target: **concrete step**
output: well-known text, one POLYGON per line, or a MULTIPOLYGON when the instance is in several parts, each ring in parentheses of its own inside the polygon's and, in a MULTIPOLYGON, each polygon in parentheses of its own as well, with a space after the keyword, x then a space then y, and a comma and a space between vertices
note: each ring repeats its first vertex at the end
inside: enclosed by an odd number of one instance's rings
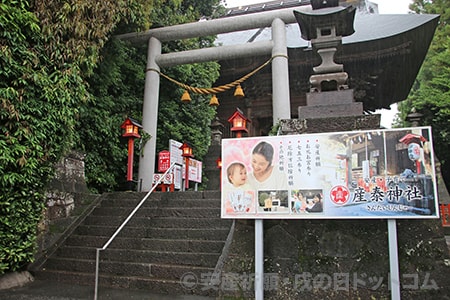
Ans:
POLYGON ((159 195, 163 201, 167 199, 174 200, 186 200, 190 199, 194 200, 207 199, 220 199, 221 195, 220 191, 185 191, 181 192, 176 192, 160 193, 159 195))
MULTIPOLYGON (((90 236, 76 235, 72 235, 66 240, 65 244, 66 246, 85 247, 101 248, 110 238, 109 236, 90 236)), ((122 231, 112 242, 109 247, 114 248, 125 249, 129 248, 134 249, 142 249, 142 238, 134 238, 136 237, 130 238, 122 237, 122 231)))
MULTIPOLYGON (((130 192, 124 191, 126 192, 116 192, 106 193, 102 195, 103 198, 108 200, 109 201, 119 200, 121 201, 125 199, 126 200, 134 200, 138 201, 142 199, 146 196, 147 192, 130 192)), ((157 200, 161 199, 160 194, 156 193, 152 193, 149 198, 150 199, 157 199, 157 200)))
MULTIPOLYGON (((225 240, 229 232, 229 224, 225 224, 228 225, 216 228, 185 228, 182 230, 175 228, 153 227, 149 228, 126 226, 123 228, 119 236, 123 237, 148 238, 175 239, 173 240, 182 239, 193 239, 216 240, 225 240)), ((75 230, 74 235, 78 235, 96 237, 111 237, 117 229, 117 226, 87 225, 81 225, 75 230)))
POLYGON ((91 216, 115 216, 126 217, 133 211, 134 207, 112 206, 99 206, 92 212, 91 216))
MULTIPOLYGON (((217 216, 206 215, 199 217, 186 216, 181 214, 177 216, 178 211, 174 212, 171 212, 176 215, 167 217, 161 216, 150 216, 136 215, 128 222, 127 226, 137 227, 141 227, 145 228, 150 227, 195 228, 201 227, 206 228, 211 225, 211 228, 224 227, 230 225, 230 220, 221 219, 217 216)), ((84 225, 88 225, 115 226, 119 227, 126 218, 128 216, 102 216, 90 215, 85 220, 84 225)), ((192 210, 190 213, 194 213, 192 210)))
MULTIPOLYGON (((145 262, 187 265, 209 267, 214 267, 220 254, 221 253, 195 252, 157 251, 129 249, 121 249, 109 248, 101 252, 101 259, 107 261, 136 262, 145 262)), ((57 257, 61 258, 84 259, 95 259, 96 255, 96 248, 92 247, 70 246, 64 246, 57 250, 57 257)))
POLYGON ((206 228, 229 228, 232 222, 231 220, 215 218, 198 218, 200 219, 186 218, 169 217, 165 218, 153 218, 150 224, 150 227, 171 228, 189 228, 193 229, 206 228))
MULTIPOLYGON (((135 249, 140 250, 163 251, 186 252, 215 252, 220 253, 221 249, 223 248, 224 242, 223 240, 203 240, 181 239, 174 240, 170 239, 140 238, 118 236, 118 237, 113 240, 109 247, 119 249, 135 249)), ((68 246, 90 247, 101 248, 109 239, 109 237, 84 236, 78 235, 73 235, 67 239, 65 245, 68 246)))
MULTIPOLYGON (((221 194, 220 191, 186 191, 182 192, 153 192, 147 199, 144 205, 160 202, 165 203, 173 202, 174 203, 186 203, 188 207, 189 203, 202 205, 215 204, 220 205, 221 194)), ((146 193, 128 192, 117 192, 113 193, 109 193, 102 195, 102 205, 107 206, 134 206, 140 202, 146 195, 146 193)))
MULTIPOLYGON (((126 220, 127 216, 117 216, 113 215, 109 216, 103 216, 89 215, 85 220, 84 225, 98 225, 105 226, 118 227, 126 220)), ((134 216, 127 225, 136 227, 149 226, 151 221, 151 218, 147 217, 143 217, 137 218, 139 217, 134 216)))
POLYGON ((183 230, 179 230, 179 228, 146 228, 146 237, 149 237, 166 239, 170 238, 174 240, 183 239, 200 239, 207 240, 205 239, 216 240, 220 240, 224 241, 226 239, 229 232, 229 227, 215 228, 186 228, 183 230))
POLYGON ((189 252, 198 253, 203 252, 220 254, 222 249, 224 245, 224 241, 212 240, 191 240, 187 239, 183 240, 161 239, 154 239, 147 238, 141 240, 141 249, 149 250, 153 251, 172 252, 189 252))
MULTIPOLYGON (((74 231, 74 235, 94 236, 105 237, 109 237, 113 235, 116 230, 117 230, 118 226, 91 225, 81 225, 74 231)), ((121 231, 120 235, 125 236, 130 236, 138 238, 142 238, 148 236, 147 231, 148 229, 140 227, 125 226, 121 231)))
MULTIPOLYGON (((221 201, 220 198, 216 199, 213 198, 209 199, 168 199, 160 200, 148 198, 142 205, 142 208, 165 207, 187 207, 185 208, 194 207, 203 207, 220 208, 221 201)), ((104 199, 99 207, 108 207, 133 208, 137 206, 142 199, 114 199, 112 200, 108 199, 104 199)))
MULTIPOLYGON (((153 291, 153 293, 179 295, 192 295, 214 297, 218 296, 217 286, 209 286, 206 280, 200 280, 196 281, 195 277, 189 286, 178 280, 170 280, 147 277, 131 276, 119 276, 103 274, 99 274, 99 290, 110 287, 115 288, 153 291)), ((50 270, 37 275, 44 280, 50 280, 71 283, 75 282, 80 285, 92 285, 95 281, 95 274, 90 274, 78 272, 67 272, 50 270)))
POLYGON ((220 208, 221 202, 220 198, 216 199, 210 198, 212 199, 167 199, 166 201, 162 201, 161 205, 164 207, 201 207, 208 208, 206 207, 216 208, 220 208))
MULTIPOLYGON (((104 274, 109 274, 117 276, 136 276, 175 280, 179 280, 184 274, 189 273, 195 274, 196 277, 200 278, 214 272, 214 268, 205 267, 189 266, 170 264, 146 263, 123 262, 111 261, 104 261, 100 260, 99 267, 99 273, 104 274)), ((79 259, 57 258, 50 258, 46 266, 46 271, 61 271, 82 273, 95 274, 95 259, 79 259)))
MULTIPOLYGON (((151 195, 106 250, 100 252, 100 275, 99 282, 100 288, 113 287, 136 289, 145 289, 151 292, 173 294, 189 294, 215 296, 217 292, 205 283, 212 274, 222 251, 233 220, 220 220, 220 191, 156 192, 151 195), (183 286, 182 279, 185 274, 195 277, 198 285, 183 286), (200 283, 201 278, 204 282, 200 283)), ((102 195, 100 204, 84 220, 47 261, 42 270, 38 271, 37 278, 56 280, 64 282, 90 285, 94 284, 96 249, 103 246, 146 195, 145 193, 123 192, 102 195)))
POLYGON ((192 218, 212 218, 210 217, 220 218, 220 208, 206 207, 208 208, 200 207, 161 207, 163 208, 155 209, 141 208, 136 214, 137 217, 169 217, 192 218))
MULTIPOLYGON (((135 199, 103 199, 99 207, 124 207, 133 208, 137 206, 139 204, 145 195, 141 198, 135 199)), ((156 199, 149 198, 144 202, 143 207, 157 207, 160 205, 161 201, 158 199, 156 199)))

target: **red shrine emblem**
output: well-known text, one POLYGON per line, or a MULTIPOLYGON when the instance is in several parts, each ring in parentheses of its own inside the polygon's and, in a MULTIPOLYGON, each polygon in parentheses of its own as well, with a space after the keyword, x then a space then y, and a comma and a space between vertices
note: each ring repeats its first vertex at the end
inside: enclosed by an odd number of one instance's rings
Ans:
POLYGON ((349 199, 350 193, 347 187, 340 185, 333 187, 330 192, 330 197, 333 203, 337 205, 342 205, 347 203, 349 199))

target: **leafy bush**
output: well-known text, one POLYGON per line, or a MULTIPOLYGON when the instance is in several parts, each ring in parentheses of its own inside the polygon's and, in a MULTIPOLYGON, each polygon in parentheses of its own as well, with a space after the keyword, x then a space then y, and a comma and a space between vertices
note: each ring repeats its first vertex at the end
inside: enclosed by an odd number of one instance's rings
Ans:
POLYGON ((59 70, 54 69, 41 44, 38 21, 34 14, 28 11, 26 1, 15 1, 10 4, 0 3, 0 44, 2 48, 0 75, 0 188, 1 192, 0 197, 0 274, 8 270, 15 271, 21 268, 33 259, 37 225, 41 217, 43 208, 43 190, 52 173, 52 166, 69 146, 73 132, 77 110, 75 100, 85 93, 80 76, 70 68, 59 70))

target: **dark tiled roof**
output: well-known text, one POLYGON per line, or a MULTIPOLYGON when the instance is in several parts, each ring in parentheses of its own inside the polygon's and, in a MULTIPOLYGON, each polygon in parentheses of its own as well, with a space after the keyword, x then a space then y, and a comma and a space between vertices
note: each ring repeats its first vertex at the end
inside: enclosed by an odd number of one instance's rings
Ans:
POLYGON ((228 9, 226 17, 242 15, 252 13, 262 12, 267 11, 285 8, 295 7, 301 5, 309 5, 311 1, 307 0, 293 0, 281 1, 271 1, 263 3, 249 5, 245 5, 231 8, 228 9))
MULTIPOLYGON (((301 6, 310 5, 310 0, 278 0, 276 1, 269 1, 267 2, 248 5, 244 5, 230 8, 227 9, 227 13, 225 17, 237 16, 242 15, 261 12, 274 10, 294 7, 301 6)), ((352 5, 357 8, 360 13, 378 13, 378 5, 369 1, 365 0, 341 0, 340 3, 341 6, 347 6, 352 5)))
MULTIPOLYGON (((363 14, 357 13, 354 24, 355 34, 343 38, 343 44, 336 54, 335 61, 344 65, 344 70, 349 74, 349 87, 355 90, 355 100, 363 102, 365 111, 372 111, 382 108, 387 108, 392 104, 406 99, 424 59, 433 36, 439 17, 435 15, 419 15, 415 14, 393 15, 363 14)), ((292 112, 300 105, 305 105, 305 94, 309 89, 309 77, 312 73, 312 68, 320 63, 320 57, 311 51, 310 42, 302 39, 298 23, 286 25, 289 66, 290 89, 292 112)), ((242 85, 249 99, 258 99, 258 107, 266 107, 269 111, 271 100, 270 69, 265 69, 242 85)), ((222 84, 232 81, 262 64, 268 57, 255 57, 251 59, 237 59, 233 61, 222 62, 221 77, 218 82, 222 84)), ((266 40, 271 40, 271 28, 263 28, 218 35, 217 43, 224 45, 235 45, 266 40)), ((263 118, 263 113, 258 111, 263 118)))
MULTIPOLYGON (((401 34, 421 26, 435 18, 436 15, 405 14, 401 15, 357 14, 354 22, 355 34, 343 38, 343 44, 357 43, 371 41, 390 37, 401 34)), ((235 45, 244 43, 271 39, 271 28, 263 28, 217 35, 218 37, 216 43, 223 45, 235 45)), ((286 24, 287 36, 287 44, 289 48, 307 47, 309 42, 302 39, 298 24, 286 24)))

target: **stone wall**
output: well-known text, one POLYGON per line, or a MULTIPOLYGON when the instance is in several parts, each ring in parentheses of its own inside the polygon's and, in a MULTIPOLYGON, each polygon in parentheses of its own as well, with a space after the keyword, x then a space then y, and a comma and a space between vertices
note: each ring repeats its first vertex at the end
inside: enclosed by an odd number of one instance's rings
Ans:
POLYGON ((60 161, 55 167, 55 175, 47 190, 46 197, 47 210, 46 214, 48 219, 51 220, 69 217, 75 206, 74 193, 88 193, 88 191, 85 180, 85 174, 84 155, 76 152, 71 152, 60 161))
POLYGON ((89 192, 85 180, 84 155, 75 152, 71 152, 57 163, 55 167, 55 175, 46 190, 46 207, 43 213, 42 219, 38 226, 37 250, 36 257, 40 256, 59 238, 74 219, 88 203, 92 199, 87 195, 89 192))

